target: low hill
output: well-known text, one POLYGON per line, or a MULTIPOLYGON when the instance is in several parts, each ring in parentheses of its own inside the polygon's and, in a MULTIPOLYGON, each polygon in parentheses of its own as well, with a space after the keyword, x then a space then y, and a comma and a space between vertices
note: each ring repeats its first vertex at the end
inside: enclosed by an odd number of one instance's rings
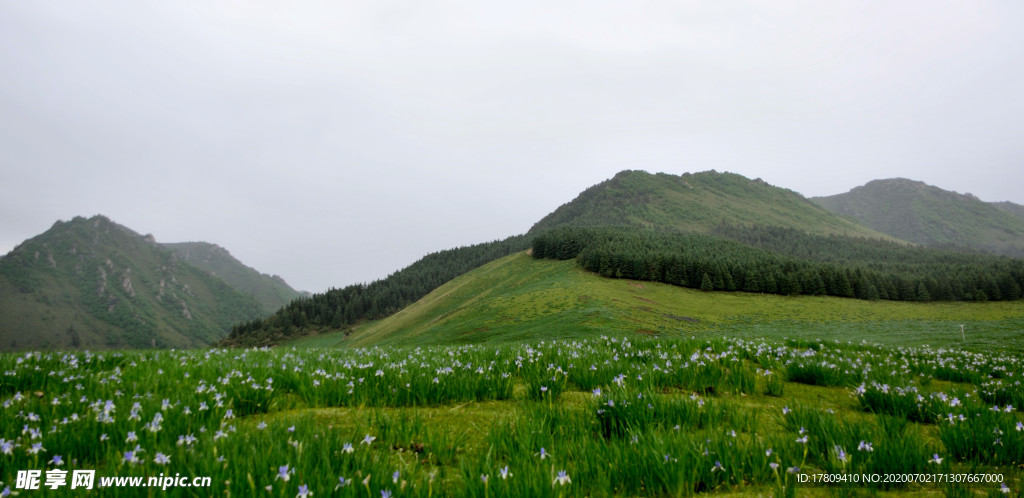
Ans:
POLYGON ((528 233, 535 234, 561 226, 643 226, 702 232, 708 232, 721 224, 773 226, 790 228, 821 235, 841 235, 892 240, 893 238, 836 215, 793 191, 773 186, 759 179, 752 180, 736 174, 711 171, 685 174, 677 176, 663 173, 653 174, 642 171, 622 171, 612 178, 589 188, 572 201, 561 206, 534 225, 528 233))
POLYGON ((204 242, 184 242, 182 243, 162 243, 161 245, 175 253, 181 260, 199 268, 222 280, 235 289, 252 297, 259 302, 266 313, 272 313, 293 300, 305 295, 290 287, 280 276, 263 274, 241 262, 231 255, 229 251, 215 244, 204 242))
POLYGON ((662 334, 704 337, 788 337, 792 339, 862 341, 904 346, 953 342, 960 337, 960 324, 966 324, 964 348, 1008 350, 1024 347, 1019 331, 1024 325, 1020 302, 961 303, 915 303, 804 296, 791 297, 741 292, 704 292, 661 283, 603 277, 579 268, 573 261, 538 260, 523 252, 491 262, 448 282, 414 304, 382 320, 362 324, 347 334, 337 333, 298 339, 288 345, 319 347, 362 347, 387 344, 408 346, 578 338, 620 333, 644 335, 662 334))
POLYGON ((236 325, 221 345, 230 346, 268 346, 296 337, 338 330, 347 330, 359 323, 388 316, 413 303, 446 282, 486 263, 529 247, 530 239, 521 235, 501 240, 432 253, 383 279, 366 284, 356 284, 295 300, 269 317, 236 325))
POLYGON ((206 346, 226 336, 232 324, 262 315, 262 306, 251 297, 237 291, 223 281, 188 263, 155 242, 152 236, 143 236, 102 216, 87 218, 78 217, 66 222, 59 221, 44 233, 24 242, 0 259, 0 350, 38 349, 83 349, 206 346))
POLYGON ((854 219, 866 226, 889 235, 922 245, 953 247, 1024 257, 1024 217, 1020 216, 1021 206, 1010 203, 998 204, 987 203, 972 195, 948 191, 917 181, 899 178, 873 181, 842 194, 813 198, 815 202, 837 214, 854 219))

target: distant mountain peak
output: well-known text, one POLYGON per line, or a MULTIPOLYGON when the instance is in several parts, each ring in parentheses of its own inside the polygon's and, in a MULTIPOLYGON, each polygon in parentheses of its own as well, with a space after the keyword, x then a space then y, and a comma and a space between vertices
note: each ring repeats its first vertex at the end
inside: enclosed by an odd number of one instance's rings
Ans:
POLYGON ((1012 203, 1005 205, 983 202, 973 194, 950 191, 919 181, 901 178, 871 181, 846 193, 812 199, 818 204, 838 214, 852 218, 871 228, 890 235, 924 245, 966 248, 1015 256, 1024 256, 1024 216, 1017 214, 1012 203))
POLYGON ((721 224, 781 226, 819 234, 853 235, 871 238, 890 238, 825 210, 794 191, 774 186, 760 179, 752 180, 738 174, 713 170, 677 175, 631 170, 618 172, 610 179, 589 188, 542 219, 531 228, 530 234, 561 226, 605 226, 620 225, 649 226, 696 231, 708 231, 721 224))

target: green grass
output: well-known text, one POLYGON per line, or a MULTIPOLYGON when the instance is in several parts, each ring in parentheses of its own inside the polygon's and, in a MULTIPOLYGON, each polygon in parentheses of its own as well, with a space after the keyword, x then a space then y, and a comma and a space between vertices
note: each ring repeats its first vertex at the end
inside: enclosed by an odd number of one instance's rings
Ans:
POLYGON ((1024 301, 980 303, 951 302, 915 303, 804 296, 791 297, 748 293, 704 292, 658 283, 604 278, 576 268, 573 261, 535 260, 523 252, 497 260, 451 281, 395 315, 357 327, 346 339, 341 333, 302 338, 290 344, 299 347, 365 346, 373 344, 410 345, 450 344, 589 337, 609 333, 704 337, 783 338, 891 345, 953 347, 982 351, 1019 351, 1024 349, 1024 301), (965 341, 961 337, 960 324, 965 324, 965 341))
MULTIPOLYGON (((1004 405, 988 406, 992 379, 1004 380, 1005 399, 1021 399, 1024 389, 1014 381, 1024 374, 1021 354, 978 354, 931 348, 850 347, 833 343, 653 338, 631 335, 576 340, 411 348, 239 350, 0 354, 0 491, 14 484, 17 470, 95 469, 100 477, 160 474, 213 477, 211 489, 173 489, 173 496, 296 496, 303 485, 319 496, 683 496, 702 493, 791 496, 830 496, 847 493, 939 495, 964 492, 1001 493, 995 482, 964 485, 881 483, 846 488, 799 482, 791 467, 803 473, 998 473, 1015 496, 1023 496, 1024 415, 1004 405), (780 388, 769 388, 770 379, 787 377, 792 365, 813 360, 824 369, 851 372, 864 382, 857 389, 788 381, 780 388), (925 417, 905 402, 909 391, 934 401, 925 417), (252 388, 270 392, 253 404, 252 388)), ((94 492, 101 496, 147 496, 139 489, 107 488, 94 492)))

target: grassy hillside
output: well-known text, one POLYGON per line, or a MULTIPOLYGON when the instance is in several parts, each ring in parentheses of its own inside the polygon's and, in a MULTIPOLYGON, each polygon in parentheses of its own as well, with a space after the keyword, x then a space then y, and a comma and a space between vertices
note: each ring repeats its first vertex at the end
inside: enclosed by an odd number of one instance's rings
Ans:
POLYGON ((204 242, 184 242, 182 243, 164 243, 160 245, 175 253, 181 260, 208 272, 242 293, 250 296, 261 304, 264 312, 272 313, 291 301, 304 295, 290 287, 281 277, 263 274, 237 260, 225 249, 215 244, 204 242))
POLYGON ((792 191, 770 185, 758 179, 752 180, 737 174, 714 172, 688 173, 678 176, 661 173, 653 174, 641 171, 623 171, 611 179, 591 187, 541 220, 530 229, 533 234, 561 226, 617 226, 624 225, 647 226, 706 232, 721 224, 776 226, 796 229, 815 234, 857 236, 892 240, 893 238, 860 225, 851 220, 838 216, 792 191))
POLYGON ((236 325, 221 344, 227 346, 262 346, 276 344, 295 337, 345 329, 363 321, 382 318, 400 310, 424 296, 444 283, 477 267, 504 256, 523 250, 529 246, 529 239, 521 235, 497 241, 430 253, 411 265, 396 272, 383 279, 366 284, 358 284, 331 290, 293 301, 269 317, 236 325))
POLYGON ((89 219, 79 217, 67 222, 58 222, 48 231, 21 244, 0 260, 0 350, 42 349, 92 349, 136 347, 195 347, 206 346, 224 337, 233 323, 260 316, 261 306, 249 296, 241 294, 222 281, 182 261, 152 240, 100 216, 89 219))
POLYGON ((889 235, 923 245, 952 246, 999 253, 1024 258, 1024 217, 1014 214, 1020 206, 1010 204, 999 206, 984 202, 971 195, 947 191, 918 181, 903 179, 874 180, 843 194, 812 199, 818 204, 838 214, 855 219, 866 226, 889 235))
POLYGON ((445 284, 416 303, 387 318, 359 326, 346 337, 339 333, 306 338, 289 344, 300 346, 365 346, 381 344, 408 345, 452 344, 505 341, 579 338, 618 333, 647 335, 658 334, 704 337, 762 337, 864 341, 894 345, 960 346, 971 349, 1019 351, 1024 345, 1024 303, 902 303, 823 297, 788 297, 746 293, 705 292, 656 283, 606 278, 578 269, 573 261, 535 260, 524 252, 494 261, 445 284), (961 340, 960 323, 965 324, 966 341, 961 340))

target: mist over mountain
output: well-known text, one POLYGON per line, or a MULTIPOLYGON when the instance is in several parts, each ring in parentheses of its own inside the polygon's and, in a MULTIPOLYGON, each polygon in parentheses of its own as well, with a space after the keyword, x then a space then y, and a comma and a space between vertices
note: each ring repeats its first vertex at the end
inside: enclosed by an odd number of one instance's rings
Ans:
POLYGON ((0 259, 0 350, 88 348, 203 347, 223 338, 233 324, 265 315, 299 294, 281 280, 258 274, 212 244, 177 244, 171 249, 158 243, 152 235, 142 235, 101 215, 56 222, 49 230, 24 242, 0 259))
POLYGON ((997 203, 985 202, 970 194, 962 194, 945 190, 914 180, 898 178, 873 181, 842 194, 812 198, 815 202, 835 213, 856 220, 865 226, 891 236, 927 246, 956 247, 1020 257, 1024 257, 1024 207, 1009 202, 997 203))

